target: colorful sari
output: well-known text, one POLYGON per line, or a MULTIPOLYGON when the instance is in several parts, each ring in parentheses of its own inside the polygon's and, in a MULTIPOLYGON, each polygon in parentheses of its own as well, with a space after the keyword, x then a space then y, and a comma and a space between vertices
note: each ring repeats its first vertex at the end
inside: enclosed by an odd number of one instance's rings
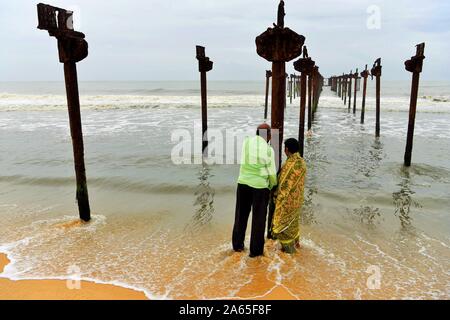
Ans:
POLYGON ((299 225, 300 214, 304 199, 304 187, 306 172, 306 163, 298 152, 289 157, 283 166, 279 175, 279 179, 278 188, 276 192, 274 201, 275 205, 275 210, 273 215, 272 228, 272 236, 276 239, 280 241, 284 251, 291 253, 295 253, 295 246, 299 239, 300 234, 299 225))

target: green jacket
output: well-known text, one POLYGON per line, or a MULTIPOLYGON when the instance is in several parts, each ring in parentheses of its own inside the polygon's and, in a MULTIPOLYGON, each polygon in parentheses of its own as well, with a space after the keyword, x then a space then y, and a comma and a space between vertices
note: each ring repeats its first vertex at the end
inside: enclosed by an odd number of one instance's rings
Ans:
POLYGON ((244 141, 242 149, 240 172, 238 180, 238 183, 249 186, 256 189, 271 189, 277 185, 277 177, 274 150, 263 138, 259 136, 247 137, 244 141))

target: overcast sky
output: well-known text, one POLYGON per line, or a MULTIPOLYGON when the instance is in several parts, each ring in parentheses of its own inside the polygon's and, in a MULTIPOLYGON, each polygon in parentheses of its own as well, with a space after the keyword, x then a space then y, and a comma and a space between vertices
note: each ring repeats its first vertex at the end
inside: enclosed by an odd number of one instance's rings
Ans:
MULTIPOLYGON (((84 32, 89 43, 89 57, 79 64, 79 79, 84 80, 198 80, 195 44, 206 45, 206 53, 214 62, 214 70, 207 75, 213 80, 262 80, 270 64, 256 54, 255 37, 264 31, 276 21, 277 0, 107 0, 49 0, 49 4, 75 10, 75 21, 77 30, 84 32)), ((322 74, 326 76, 337 74, 370 64, 380 56, 383 60, 383 75, 385 80, 402 80, 411 78, 403 66, 404 61, 415 53, 415 44, 426 42, 426 57, 423 78, 427 80, 450 80, 450 0, 397 0, 393 1, 337 0, 286 0, 286 26, 305 36, 310 54, 320 67, 322 74), (375 4, 380 10, 380 29, 369 29, 366 22, 373 16, 366 10, 375 4)), ((62 68, 58 61, 56 40, 43 31, 36 29, 37 23, 36 5, 39 1, 29 0, 0 0, 0 81, 50 81, 63 79, 62 68)), ((293 71, 292 63, 288 63, 288 72, 293 71)))

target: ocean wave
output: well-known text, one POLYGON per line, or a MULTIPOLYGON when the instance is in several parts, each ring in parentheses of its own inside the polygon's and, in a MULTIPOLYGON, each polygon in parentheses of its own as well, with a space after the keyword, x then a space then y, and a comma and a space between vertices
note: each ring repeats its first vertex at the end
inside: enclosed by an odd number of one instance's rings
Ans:
MULTIPOLYGON (((200 95, 167 95, 163 94, 143 95, 138 95, 84 95, 80 97, 81 108, 88 110, 115 110, 165 108, 200 108, 200 95)), ((25 95, 0 93, 0 111, 64 111, 67 107, 66 97, 62 95, 25 95)), ((208 108, 251 107, 264 107, 264 96, 248 92, 248 94, 236 94, 230 90, 223 95, 219 95, 210 92, 208 99, 208 108)), ((422 96, 418 101, 417 112, 434 113, 450 113, 450 96, 422 96)), ((382 97, 381 106, 383 112, 397 111, 404 112, 409 112, 409 97, 401 96, 397 97, 382 97)), ((346 107, 339 97, 331 95, 323 95, 320 100, 319 108, 327 108, 340 109, 346 107)), ((370 111, 375 109, 375 101, 374 97, 367 97, 366 109, 370 111)), ((298 108, 298 98, 292 105, 288 103, 288 107, 293 106, 298 108)), ((163 88, 150 90, 157 94, 163 88)), ((360 97, 357 104, 360 110, 360 97)))
MULTIPOLYGON (((140 193, 176 194, 195 194, 198 190, 198 186, 193 184, 189 185, 164 183, 156 184, 150 184, 138 181, 133 181, 129 179, 120 177, 109 177, 107 178, 101 177, 88 178, 88 186, 131 192, 140 193)), ((0 182, 12 183, 21 185, 36 186, 56 187, 71 186, 75 184, 75 177, 35 177, 19 175, 14 175, 10 176, 0 176, 0 182)), ((218 185, 214 187, 215 191, 221 193, 231 193, 235 192, 235 186, 218 185)))

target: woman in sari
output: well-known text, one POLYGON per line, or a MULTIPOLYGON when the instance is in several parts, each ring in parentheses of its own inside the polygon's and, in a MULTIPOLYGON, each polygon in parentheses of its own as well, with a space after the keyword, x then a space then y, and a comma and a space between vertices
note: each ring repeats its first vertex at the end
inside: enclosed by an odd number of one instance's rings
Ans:
POLYGON ((281 243, 283 251, 290 254, 295 253, 299 243, 300 232, 299 227, 300 214, 304 199, 304 187, 306 172, 306 163, 299 153, 299 142, 295 139, 289 139, 285 141, 285 152, 288 158, 282 167, 279 176, 278 188, 274 195, 273 201, 274 203, 274 209, 271 232, 273 238, 277 240, 281 243))

